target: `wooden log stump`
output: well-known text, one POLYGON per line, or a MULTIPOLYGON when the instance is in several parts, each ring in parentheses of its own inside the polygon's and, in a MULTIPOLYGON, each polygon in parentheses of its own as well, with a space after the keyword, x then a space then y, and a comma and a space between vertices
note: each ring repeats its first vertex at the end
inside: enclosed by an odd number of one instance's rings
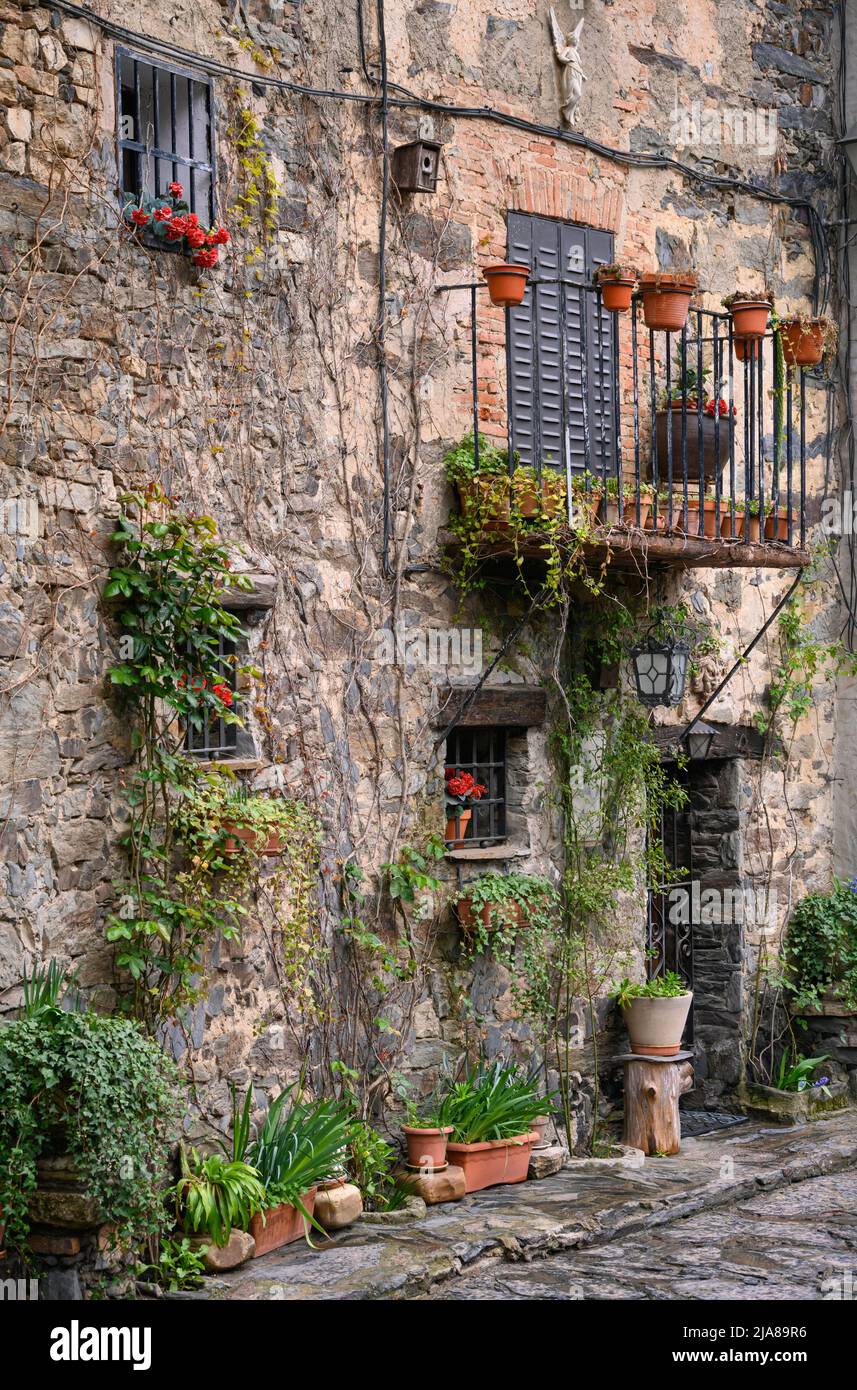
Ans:
POLYGON ((622 1058, 625 1070, 624 1091, 624 1143, 640 1149, 647 1155, 659 1154, 670 1155, 679 1153, 681 1137, 679 1097, 693 1086, 693 1069, 686 1053, 674 1058, 661 1058, 642 1056, 622 1058))

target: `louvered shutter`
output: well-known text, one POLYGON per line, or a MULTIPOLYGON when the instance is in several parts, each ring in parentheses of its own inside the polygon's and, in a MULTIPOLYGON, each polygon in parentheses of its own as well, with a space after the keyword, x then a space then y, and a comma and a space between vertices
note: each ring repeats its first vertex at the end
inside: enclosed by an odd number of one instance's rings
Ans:
POLYGON ((594 294, 578 294, 575 287, 590 284, 595 267, 612 259, 612 235, 545 218, 510 212, 508 222, 509 261, 529 265, 537 277, 561 277, 572 284, 529 285, 523 304, 510 311, 509 355, 510 423, 513 446, 523 464, 541 463, 564 471, 568 452, 573 470, 585 467, 580 305, 586 304, 587 347, 586 352, 589 452, 589 468, 599 471, 612 464, 615 442, 613 411, 613 316, 603 310, 599 329, 594 294), (565 321, 560 323, 564 287, 565 321))

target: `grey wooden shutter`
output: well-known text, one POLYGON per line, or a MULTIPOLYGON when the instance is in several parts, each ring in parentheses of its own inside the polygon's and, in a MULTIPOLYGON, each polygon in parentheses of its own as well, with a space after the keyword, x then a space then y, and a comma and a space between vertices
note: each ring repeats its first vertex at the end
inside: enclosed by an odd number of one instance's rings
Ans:
POLYGON ((509 357, 509 409, 511 442, 522 463, 554 467, 565 471, 567 454, 573 469, 599 471, 612 464, 615 448, 613 358, 613 316, 602 310, 600 329, 594 294, 578 294, 576 287, 590 284, 595 267, 612 260, 612 235, 552 219, 510 212, 508 220, 508 257, 511 262, 530 265, 536 277, 571 281, 562 288, 557 284, 529 285, 523 304, 510 310, 509 357), (583 419, 583 365, 581 353, 581 303, 586 305, 587 346, 586 350, 589 458, 585 458, 583 419), (565 300, 564 323, 560 323, 563 296, 565 300))

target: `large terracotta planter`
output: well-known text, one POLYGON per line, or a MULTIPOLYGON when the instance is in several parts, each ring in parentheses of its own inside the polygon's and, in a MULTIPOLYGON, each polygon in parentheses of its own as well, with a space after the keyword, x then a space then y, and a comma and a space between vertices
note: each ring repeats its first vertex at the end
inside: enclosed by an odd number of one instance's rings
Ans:
POLYGON ((822 323, 815 321, 804 323, 796 320, 781 326, 781 335, 784 357, 787 364, 803 366, 816 365, 822 361, 824 344, 822 323))
POLYGON ((731 308, 734 340, 750 340, 763 338, 767 329, 770 306, 767 300, 741 300, 734 303, 731 308))
POLYGON ((455 848, 462 848, 466 842, 466 831, 472 816, 472 808, 462 809, 456 821, 455 817, 448 818, 446 823, 445 838, 448 847, 455 848))
POLYGON ((472 930, 478 921, 487 930, 517 929, 526 925, 524 910, 520 904, 513 902, 498 904, 486 904, 476 913, 469 899, 463 896, 456 904, 456 911, 461 927, 465 930, 472 930), (499 921, 495 924, 492 920, 492 908, 499 914, 499 921))
MULTIPOLYGON (((703 476, 706 483, 713 484, 722 473, 729 458, 729 425, 727 417, 721 417, 717 435, 713 416, 702 415, 703 476)), ((686 418, 686 441, 685 446, 688 476, 691 486, 699 477, 699 418, 696 410, 688 408, 686 418)), ((656 411, 656 433, 658 460, 658 485, 665 485, 668 475, 667 409, 656 411)), ((676 485, 682 481, 682 417, 680 405, 672 407, 672 482, 676 485)), ((648 477, 653 477, 652 465, 650 460, 648 477)))
POLYGON ((452 1126, 441 1128, 421 1128, 402 1125, 402 1131, 406 1140, 408 1165, 415 1169, 424 1169, 441 1170, 447 1168, 447 1150, 448 1136, 452 1131, 452 1126))
POLYGON ((531 1150, 536 1137, 535 1132, 531 1132, 526 1135, 504 1140, 467 1144, 448 1143, 447 1150, 449 1162, 463 1170, 465 1175, 466 1192, 471 1193, 496 1185, 523 1182, 527 1177, 531 1150))
POLYGON ((631 1052, 659 1056, 672 1056, 680 1051, 682 1036, 693 998, 692 991, 672 998, 654 998, 640 997, 632 999, 627 1007, 623 1009, 623 1018, 629 1034, 631 1052))
POLYGON ((625 312, 630 309, 634 287, 636 282, 631 276, 599 281, 602 297, 602 302, 605 309, 611 312, 625 312))
POLYGON ((281 831, 274 831, 265 836, 249 827, 236 826, 226 821, 221 828, 225 836, 221 852, 226 855, 232 855, 239 852, 239 841, 255 853, 262 856, 273 856, 283 853, 284 841, 281 831))
POLYGON ((486 267, 482 273, 488 285, 489 295, 493 304, 504 307, 518 305, 523 301, 530 271, 528 266, 502 263, 486 267))
MULTIPOLYGON (((264 1214, 264 1222, 261 1214, 256 1214, 251 1218, 249 1230, 255 1241, 255 1258, 305 1236, 307 1224, 301 1210, 285 1203, 267 1210, 264 1214)), ((317 1187, 313 1187, 302 1195, 302 1202, 308 1213, 313 1216, 317 1191, 317 1187)))
POLYGON ((643 318, 647 327, 656 330, 672 332, 680 332, 686 323, 691 297, 697 287, 694 280, 682 280, 679 275, 672 278, 651 274, 640 277, 639 285, 643 301, 643 318))

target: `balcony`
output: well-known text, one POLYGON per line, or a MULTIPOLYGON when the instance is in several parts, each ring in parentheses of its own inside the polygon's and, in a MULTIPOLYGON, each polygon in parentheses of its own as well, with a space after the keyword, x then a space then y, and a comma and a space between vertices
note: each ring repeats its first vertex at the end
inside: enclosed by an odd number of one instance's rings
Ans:
MULTIPOLYGON (((731 314, 692 307, 682 331, 666 332, 646 327, 639 291, 625 314, 605 310, 599 285, 531 276, 522 305, 486 311, 495 320, 487 333, 481 331, 480 283, 443 287, 443 292, 470 291, 468 412, 472 423, 474 470, 480 476, 480 460, 490 456, 496 469, 497 446, 506 448, 512 519, 525 475, 531 492, 563 509, 562 532, 596 562, 640 572, 646 565, 797 568, 807 565, 807 383, 819 378, 803 367, 786 365, 778 329, 752 341, 735 336, 731 314), (500 315, 505 316, 505 383, 497 346, 500 315)), ((541 558, 545 536, 531 516, 512 533, 508 517, 498 515, 485 529, 480 549, 484 555, 541 558)), ((445 543, 454 550, 457 538, 447 533, 445 543)))

